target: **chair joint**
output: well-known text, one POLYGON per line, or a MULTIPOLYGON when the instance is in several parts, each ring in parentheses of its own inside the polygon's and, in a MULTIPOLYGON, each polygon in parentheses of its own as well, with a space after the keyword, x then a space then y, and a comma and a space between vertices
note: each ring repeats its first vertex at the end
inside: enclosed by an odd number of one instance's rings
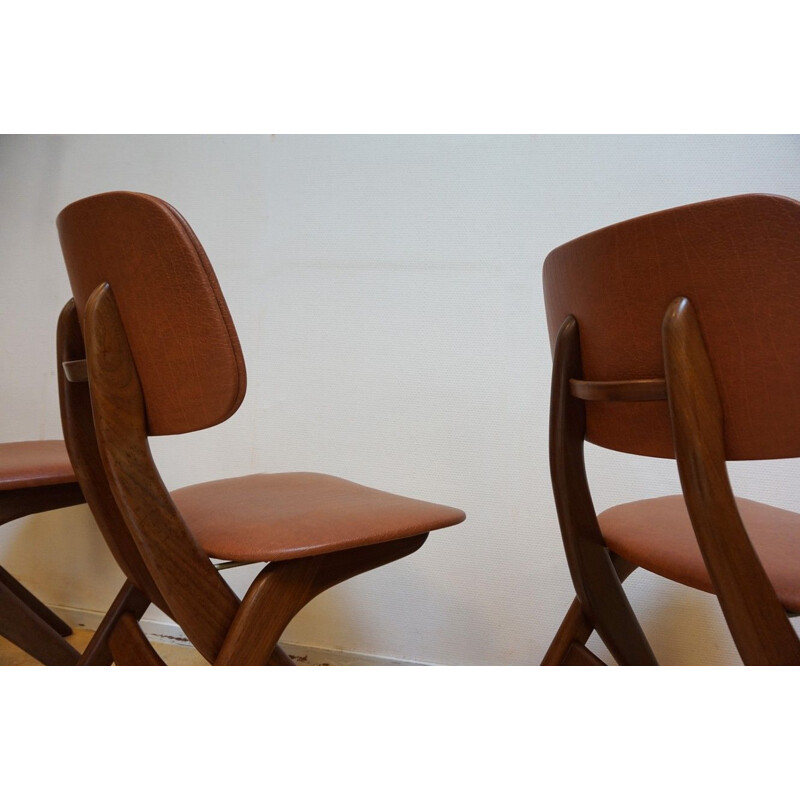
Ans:
POLYGON ((86 359, 68 361, 62 362, 62 366, 66 379, 71 383, 83 383, 88 382, 88 371, 86 359))

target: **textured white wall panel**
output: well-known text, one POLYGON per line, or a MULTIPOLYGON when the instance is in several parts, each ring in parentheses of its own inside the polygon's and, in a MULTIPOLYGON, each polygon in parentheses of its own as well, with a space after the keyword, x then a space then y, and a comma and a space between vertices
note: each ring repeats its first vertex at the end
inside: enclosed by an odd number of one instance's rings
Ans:
MULTIPOLYGON (((185 215, 209 253, 237 325, 248 366, 249 390, 239 414, 215 430, 154 441, 154 451, 168 486, 256 471, 315 470, 466 509, 467 523, 432 535, 424 548, 408 559, 348 582, 316 599, 290 626, 285 639, 306 645, 445 664, 526 664, 539 662, 572 595, 550 492, 546 447, 550 358, 541 293, 541 263, 552 247, 597 227, 670 206, 737 193, 761 191, 800 197, 800 137, 511 137, 81 136, 0 138, 0 356, 3 439, 60 436, 55 380, 54 333, 57 312, 70 295, 53 222, 65 204, 92 193, 124 188, 162 196, 185 215)), ((12 523, 0 530, 0 560, 51 604, 101 611, 110 603, 121 577, 84 507, 12 523)), ((631 598, 664 663, 735 663, 737 658, 714 600, 643 573, 630 578, 631 598)), ((637 459, 590 447, 587 460, 598 509, 626 500, 678 490, 673 462, 637 459)), ((800 511, 796 462, 733 465, 738 492, 800 511)), ((248 567, 230 581, 241 592, 257 570, 248 567)))

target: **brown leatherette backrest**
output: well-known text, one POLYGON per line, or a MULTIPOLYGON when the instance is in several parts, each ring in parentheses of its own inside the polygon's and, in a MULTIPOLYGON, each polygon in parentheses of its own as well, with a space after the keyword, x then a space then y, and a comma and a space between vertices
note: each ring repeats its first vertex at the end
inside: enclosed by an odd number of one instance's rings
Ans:
POLYGON ((236 332, 212 268, 196 236, 181 215, 166 202, 151 196, 128 192, 112 192, 82 199, 66 207, 57 218, 60 241, 81 325, 86 301, 95 288, 106 281, 110 285, 128 338, 144 394, 149 434, 154 435, 181 433, 210 427, 230 417, 243 401, 246 385, 245 365, 236 332))
MULTIPOLYGON (((545 260, 543 278, 547 318, 551 345, 564 319, 572 314, 578 322, 585 380, 597 381, 664 378, 661 327, 666 307, 676 296, 688 297, 696 311, 720 393, 724 416, 726 455, 731 460, 800 457, 800 204, 793 199, 767 195, 743 195, 689 205, 640 217, 590 233, 553 250, 545 260)), ((641 455, 674 457, 667 402, 586 402, 586 440, 608 448, 641 455)))

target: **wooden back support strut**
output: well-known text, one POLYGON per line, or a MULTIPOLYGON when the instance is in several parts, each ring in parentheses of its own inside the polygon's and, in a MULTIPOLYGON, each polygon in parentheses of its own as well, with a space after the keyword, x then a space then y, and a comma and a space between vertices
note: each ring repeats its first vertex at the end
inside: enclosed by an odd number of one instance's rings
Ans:
POLYGON ((676 298, 667 309, 663 324, 663 343, 669 404, 676 455, 683 492, 696 537, 734 641, 745 664, 761 665, 776 664, 800 665, 800 643, 752 545, 737 509, 727 470, 723 430, 724 420, 716 383, 696 315, 688 298, 676 298))
POLYGON ((653 665, 657 662, 632 610, 599 528, 586 476, 584 457, 585 419, 584 402, 574 396, 571 380, 582 380, 579 333, 577 321, 569 316, 560 329, 555 348, 551 394, 550 429, 550 467, 556 505, 571 576, 584 613, 619 663, 645 665, 653 665))

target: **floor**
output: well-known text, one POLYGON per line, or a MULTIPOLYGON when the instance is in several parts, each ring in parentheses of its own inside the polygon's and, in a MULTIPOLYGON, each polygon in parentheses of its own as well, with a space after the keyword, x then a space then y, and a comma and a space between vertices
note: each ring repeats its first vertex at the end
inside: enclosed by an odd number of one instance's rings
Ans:
MULTIPOLYGON (((168 665, 203 665, 208 664, 193 647, 153 642, 153 646, 168 665)), ((0 666, 40 665, 36 660, 5 639, 0 638, 0 666)), ((66 639, 79 651, 83 651, 90 640, 93 632, 85 629, 76 631, 66 639)))
MULTIPOLYGON (((414 665, 409 662, 400 662, 348 653, 284 644, 284 648, 296 664, 303 666, 389 666, 414 665)), ((208 662, 191 646, 178 644, 169 644, 153 639, 151 644, 168 666, 207 666, 208 662)), ((0 637, 0 666, 39 666, 38 662, 10 642, 0 637)), ((93 631, 84 629, 78 629, 66 639, 79 651, 83 651, 92 637, 93 631)))

